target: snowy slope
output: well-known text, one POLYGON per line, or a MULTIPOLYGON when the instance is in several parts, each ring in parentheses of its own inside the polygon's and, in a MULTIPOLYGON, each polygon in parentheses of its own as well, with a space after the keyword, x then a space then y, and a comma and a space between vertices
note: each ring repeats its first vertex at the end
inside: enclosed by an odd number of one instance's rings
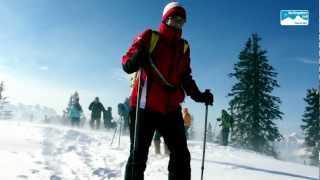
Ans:
MULTIPOLYGON (((123 179, 123 172, 128 154, 129 140, 128 136, 122 136, 120 148, 118 148, 117 140, 111 148, 110 143, 113 133, 101 131, 95 132, 88 130, 49 125, 1 121, 0 126, 0 180, 30 179, 35 180, 99 180, 103 179, 118 180, 123 179)), ((206 156, 205 172, 204 180, 229 180, 233 179, 256 180, 274 180, 299 179, 316 180, 318 176, 318 169, 314 167, 280 161, 248 151, 227 147, 222 147, 215 144, 208 144, 206 156)), ((153 150, 151 146, 146 176, 145 180, 162 180, 167 179, 167 167, 168 157, 154 155, 153 150)), ((192 180, 200 179, 200 170, 202 153, 201 142, 194 141, 190 141, 189 146, 192 158, 192 180)))
POLYGON ((13 120, 26 121, 40 122, 44 122, 45 116, 47 116, 47 118, 52 120, 52 122, 57 121, 58 117, 58 116, 57 112, 53 109, 42 105, 27 105, 19 103, 20 104, 8 104, 8 105, 7 109, 11 111, 12 111, 13 116, 13 120))
POLYGON ((304 139, 303 135, 298 135, 298 133, 291 133, 287 135, 283 135, 284 137, 281 141, 276 143, 276 149, 278 150, 279 154, 279 158, 282 160, 300 163, 303 164, 308 164, 309 162, 309 158, 311 154, 307 149, 304 144, 304 139))

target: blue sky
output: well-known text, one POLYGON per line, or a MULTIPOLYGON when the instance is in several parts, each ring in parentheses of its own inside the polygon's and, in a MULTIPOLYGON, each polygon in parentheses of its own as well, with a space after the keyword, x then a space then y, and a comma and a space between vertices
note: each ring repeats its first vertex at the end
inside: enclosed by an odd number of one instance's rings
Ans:
MULTIPOLYGON (((106 106, 111 106, 115 109, 117 103, 122 102, 130 91, 128 77, 122 70, 120 64, 122 56, 126 51, 136 35, 147 28, 158 29, 164 5, 170 1, 165 0, 157 1, 138 0, 134 1, 124 0, 119 1, 81 0, 76 1, 66 0, 45 0, 41 1, 31 0, 5 0, 0 2, 0 79, 7 81, 7 94, 13 102, 22 102, 28 104, 42 104, 54 108, 60 113, 67 103, 68 98, 73 91, 79 90, 81 104, 86 108, 92 99, 97 95, 106 106)), ((279 74, 278 81, 281 87, 274 90, 274 94, 282 99, 281 109, 285 114, 279 125, 283 130, 294 129, 298 128, 305 105, 303 99, 308 88, 317 87, 318 81, 318 51, 318 1, 310 0, 285 0, 279 1, 265 0, 255 1, 251 0, 227 1, 186 1, 180 1, 187 8, 188 18, 183 34, 190 44, 193 75, 201 90, 211 88, 215 96, 215 105, 209 110, 209 120, 214 121, 220 114, 221 109, 226 108, 229 100, 226 96, 230 90, 234 81, 227 76, 232 70, 240 51, 251 34, 255 32, 259 34, 262 39, 261 46, 268 51, 268 56, 270 63, 279 74), (297 27, 281 27, 279 14, 281 9, 288 9, 309 10, 310 14, 309 26, 297 27)), ((197 122, 202 122, 204 118, 204 105, 194 103, 187 97, 185 105, 189 107, 197 122)))

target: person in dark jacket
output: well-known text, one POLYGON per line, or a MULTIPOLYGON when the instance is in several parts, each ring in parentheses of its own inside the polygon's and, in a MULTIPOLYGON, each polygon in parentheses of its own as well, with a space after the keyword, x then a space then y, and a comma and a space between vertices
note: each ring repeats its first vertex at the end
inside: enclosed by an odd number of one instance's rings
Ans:
POLYGON ((105 109, 102 103, 100 102, 98 97, 96 97, 94 101, 89 105, 89 110, 93 111, 91 112, 91 116, 90 125, 92 129, 98 129, 100 128, 101 114, 101 113, 105 111, 105 109))
POLYGON ((190 159, 190 153, 188 149, 181 109, 180 104, 184 101, 185 93, 195 101, 211 105, 213 104, 213 94, 209 91, 201 92, 192 77, 190 63, 190 49, 186 40, 181 38, 183 25, 186 21, 186 10, 177 2, 169 2, 164 9, 160 26, 159 31, 155 31, 148 29, 138 36, 122 59, 122 64, 124 71, 130 74, 138 72, 133 81, 130 99, 129 98, 130 112, 130 119, 129 123, 130 129, 130 154, 127 163, 125 173, 125 180, 143 180, 149 149, 156 129, 160 132, 170 152, 170 158, 168 168, 168 174, 169 180, 190 180, 191 176, 190 159), (136 105, 139 104, 138 109, 139 116, 137 129, 135 129, 136 105), (138 88, 141 96, 138 100, 138 88))
POLYGON ((110 107, 108 107, 106 111, 103 112, 104 126, 107 130, 108 129, 115 128, 116 127, 116 123, 111 121, 114 119, 113 118, 112 113, 112 108, 110 107))
POLYGON ((124 106, 126 107, 126 114, 124 114, 123 118, 124 122, 123 129, 124 134, 129 134, 129 108, 130 110, 129 103, 129 98, 126 98, 124 102, 124 106))

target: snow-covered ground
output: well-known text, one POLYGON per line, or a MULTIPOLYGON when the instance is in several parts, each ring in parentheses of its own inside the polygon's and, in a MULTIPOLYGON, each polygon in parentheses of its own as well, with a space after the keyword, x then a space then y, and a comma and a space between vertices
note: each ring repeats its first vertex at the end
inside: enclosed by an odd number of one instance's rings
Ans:
MULTIPOLYGON (((111 148, 110 144, 113 132, 95 131, 50 125, 35 124, 23 122, 18 122, 0 121, 0 180, 13 180, 17 179, 40 180, 100 180, 104 179, 117 180, 122 180, 127 157, 128 156, 129 138, 126 136, 121 137, 120 148, 118 148, 118 140, 116 140, 111 148)), ((249 151, 237 149, 230 147, 224 147, 214 144, 208 144, 206 153, 206 157, 204 177, 205 180, 232 180, 236 179, 245 180, 299 180, 303 179, 310 180, 317 180, 319 170, 315 167, 281 161, 249 151)), ((167 179, 167 169, 168 157, 164 156, 155 155, 151 146, 147 168, 145 175, 145 180, 162 180, 167 179)), ((202 151, 201 142, 195 141, 188 142, 191 153, 192 159, 191 163, 193 180, 200 179, 202 151)))
POLYGON ((310 160, 309 158, 311 155, 311 153, 304 144, 304 139, 303 135, 300 135, 296 133, 292 133, 288 134, 284 134, 283 136, 284 138, 279 142, 275 142, 275 146, 278 152, 279 158, 282 160, 299 163, 302 164, 310 164, 310 160))

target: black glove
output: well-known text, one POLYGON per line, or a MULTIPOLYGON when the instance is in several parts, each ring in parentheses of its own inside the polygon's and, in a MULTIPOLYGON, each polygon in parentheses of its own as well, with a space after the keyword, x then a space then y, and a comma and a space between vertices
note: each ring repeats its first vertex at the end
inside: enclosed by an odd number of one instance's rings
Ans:
POLYGON ((149 59, 150 55, 147 49, 143 48, 140 48, 137 53, 137 58, 139 66, 145 68, 143 67, 147 67, 149 64, 149 59))
POLYGON ((149 63, 149 52, 144 48, 139 48, 136 53, 132 55, 131 59, 124 64, 123 63, 123 68, 125 72, 130 73, 136 72, 140 67, 145 68, 149 63))
POLYGON ((208 90, 207 90, 203 93, 202 94, 203 98, 203 102, 207 105, 213 105, 214 99, 214 97, 212 93, 208 90))
POLYGON ((214 97, 213 99, 213 94, 208 90, 204 91, 206 92, 200 93, 199 93, 192 98, 197 102, 201 102, 206 104, 207 105, 213 105, 214 97))

